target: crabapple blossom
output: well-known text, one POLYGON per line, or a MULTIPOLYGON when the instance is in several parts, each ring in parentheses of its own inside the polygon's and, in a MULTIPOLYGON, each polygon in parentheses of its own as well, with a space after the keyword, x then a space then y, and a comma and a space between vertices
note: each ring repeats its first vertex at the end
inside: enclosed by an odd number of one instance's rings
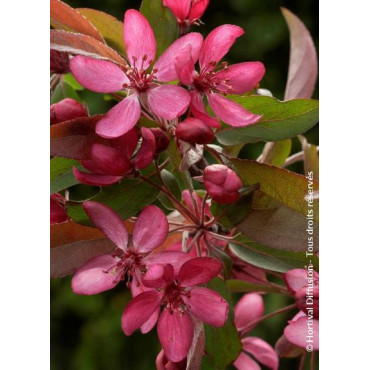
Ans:
POLYGON ((68 220, 69 218, 66 211, 65 206, 65 198, 61 195, 59 193, 55 193, 50 196, 50 224, 54 224, 63 222, 68 220))
POLYGON ((211 143, 214 137, 214 134, 211 128, 199 119, 195 118, 188 118, 176 125, 176 137, 181 140, 194 144, 206 144, 211 143))
POLYGON ((50 123, 53 124, 70 120, 81 117, 88 117, 88 113, 86 105, 83 105, 77 101, 73 99, 69 98, 65 98, 59 102, 51 105, 50 108, 50 123))

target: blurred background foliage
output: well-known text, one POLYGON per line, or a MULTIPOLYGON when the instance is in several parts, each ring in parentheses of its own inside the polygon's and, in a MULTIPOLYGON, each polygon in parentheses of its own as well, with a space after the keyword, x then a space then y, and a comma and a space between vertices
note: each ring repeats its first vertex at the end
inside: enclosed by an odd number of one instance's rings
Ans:
MULTIPOLYGON (((155 359, 160 348, 155 330, 145 336, 138 332, 128 339, 121 331, 120 320, 123 309, 131 297, 123 283, 113 290, 96 296, 78 296, 72 293, 69 278, 51 280, 51 370, 148 370, 155 369, 155 359)), ((226 58, 229 63, 258 60, 266 65, 266 74, 260 86, 269 89, 277 99, 283 99, 289 60, 289 36, 288 29, 280 11, 281 6, 288 8, 302 20, 312 34, 316 47, 318 46, 318 0, 211 0, 210 5, 202 19, 205 25, 193 29, 205 35, 217 26, 227 23, 239 25, 245 30, 245 34, 238 39, 226 58)), ((84 7, 102 10, 122 20, 125 10, 132 8, 139 9, 140 0, 66 0, 73 7, 84 7)), ((293 311, 267 320, 252 331, 251 335, 262 337, 273 346, 282 333, 288 319, 293 316, 293 311)), ((106 112, 114 102, 104 100, 103 96, 85 90, 79 92, 81 99, 87 102, 91 114, 106 112)), ((293 302, 288 298, 276 295, 266 295, 264 299, 266 308, 265 313, 271 312, 293 302)), ((262 151, 264 143, 257 143, 250 145, 246 145, 240 153, 241 157, 255 159, 262 151)), ((280 369, 296 369, 298 365, 297 359, 282 359, 280 369)), ((305 135, 309 142, 318 145, 318 124, 305 135)), ((292 153, 302 150, 298 139, 293 139, 292 153)), ((303 165, 299 163, 288 168, 297 172, 303 172, 303 165)), ((316 88, 313 98, 318 98, 318 89, 316 88)))

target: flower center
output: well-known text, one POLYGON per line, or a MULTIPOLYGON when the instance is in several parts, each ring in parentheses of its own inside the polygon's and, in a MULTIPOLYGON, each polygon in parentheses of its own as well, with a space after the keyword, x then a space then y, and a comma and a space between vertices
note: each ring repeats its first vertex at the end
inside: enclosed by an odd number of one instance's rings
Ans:
POLYGON ((164 294, 162 299, 162 303, 167 306, 168 309, 172 312, 174 311, 182 313, 186 311, 187 307, 183 300, 182 296, 190 296, 190 291, 188 288, 180 287, 175 280, 174 282, 169 285, 165 289, 164 294))
MULTIPOLYGON (((134 89, 138 92, 145 92, 151 85, 156 78, 155 74, 157 71, 157 69, 153 69, 150 73, 148 69, 144 69, 144 64, 148 59, 145 54, 140 63, 135 56, 132 57, 133 61, 133 66, 128 66, 124 67, 124 72, 130 81, 129 85, 128 83, 123 84, 123 88, 128 89, 134 89)), ((151 61, 148 63, 150 64, 153 62, 151 61)))

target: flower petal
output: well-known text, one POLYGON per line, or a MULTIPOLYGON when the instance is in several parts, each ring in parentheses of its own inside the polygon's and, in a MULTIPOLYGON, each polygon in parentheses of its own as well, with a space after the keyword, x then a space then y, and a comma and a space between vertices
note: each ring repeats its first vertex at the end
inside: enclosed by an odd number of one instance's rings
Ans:
POLYGON ((123 332, 128 336, 145 324, 157 310, 160 306, 161 298, 161 294, 155 290, 151 290, 142 293, 136 296, 129 302, 124 311, 121 320, 121 324, 123 332))
POLYGON ((167 237, 169 228, 168 222, 166 217, 162 210, 155 206, 149 205, 141 212, 134 226, 133 231, 133 246, 137 252, 142 253, 149 252, 161 245, 167 237))
POLYGON ((221 127, 220 123, 213 117, 209 116, 207 112, 204 104, 203 99, 201 94, 195 91, 190 91, 191 98, 191 102, 190 107, 192 112, 194 116, 195 117, 201 120, 211 127, 217 128, 221 127))
POLYGON ((179 314, 181 313, 175 311, 171 313, 166 307, 160 315, 157 327, 158 332, 158 336, 164 350, 167 359, 173 362, 178 362, 185 358, 187 355, 191 346, 194 332, 192 320, 187 313, 179 314))
POLYGON ((133 9, 130 9, 126 11, 124 18, 124 32, 123 36, 126 47, 126 50, 131 66, 135 66, 139 69, 147 69, 155 58, 156 52, 156 42, 153 30, 145 17, 139 12, 133 9))
POLYGON ((131 157, 135 151, 136 148, 139 140, 138 130, 135 126, 134 128, 130 130, 125 134, 124 135, 111 140, 112 146, 120 150, 120 151, 125 158, 131 159, 131 157))
POLYGON ((118 66, 111 62, 78 55, 72 58, 70 62, 70 66, 72 73, 78 82, 87 89, 97 92, 104 93, 113 93, 122 90, 124 84, 129 82, 129 80, 122 70, 118 66))
POLYGON ((191 9, 188 18, 192 21, 194 21, 201 18, 209 4, 209 0, 194 0, 192 3, 191 9))
POLYGON ((190 57, 193 61, 193 65, 198 58, 203 41, 203 37, 200 33, 192 32, 178 39, 160 56, 158 60, 152 68, 158 70, 155 74, 158 80, 164 82, 169 82, 178 79, 178 76, 175 68, 175 64, 177 57, 181 60, 186 58, 187 53, 190 53, 190 57))
POLYGON ((187 109, 190 103, 190 96, 188 92, 184 89, 178 86, 170 85, 162 85, 148 90, 148 99, 149 105, 154 114, 158 115, 160 117, 168 120, 172 120, 178 117, 184 113, 187 109))
POLYGON ((107 254, 92 258, 81 267, 77 271, 74 275, 71 283, 73 292, 77 294, 90 295, 97 294, 115 287, 119 281, 114 269, 108 270, 113 266, 119 261, 119 258, 107 254), (107 272, 104 271, 110 270, 107 272))
POLYGON ((96 126, 96 133, 101 136, 105 138, 115 138, 125 134, 135 126, 140 117, 141 111, 140 104, 136 94, 134 94, 126 98, 116 105, 99 121, 96 126))
POLYGON ((142 141, 141 145, 133 162, 133 164, 137 169, 141 169, 145 168, 150 165, 153 159, 155 153, 156 147, 156 142, 155 137, 151 130, 146 127, 141 128, 142 137, 142 141))
MULTIPOLYGON (((260 294, 254 293, 250 293, 244 295, 239 301, 235 307, 235 323, 238 330, 240 331, 247 327, 250 323, 261 317, 264 311, 264 303, 262 298, 260 294)), ((255 326, 255 325, 250 327, 251 331, 255 326)))
POLYGON ((291 320, 284 330, 284 334, 288 341, 302 348, 306 348, 306 344, 312 344, 314 350, 319 350, 319 320, 313 319, 309 321, 308 317, 305 315, 295 320, 291 320), (308 342, 309 338, 312 342, 308 342), (311 328, 312 332, 309 330, 311 328), (312 336, 308 338, 307 336, 312 336))
MULTIPOLYGON (((294 269, 289 271, 283 275, 284 280, 288 289, 294 294, 302 288, 308 285, 308 277, 307 270, 305 269, 294 269)), ((314 271, 313 273, 313 277, 316 284, 318 284, 319 277, 318 273, 314 271)))
POLYGON ((275 351, 268 343, 261 339, 256 337, 247 337, 242 340, 243 348, 245 351, 253 355, 255 359, 265 366, 272 370, 277 370, 279 366, 279 359, 277 354, 275 351))
POLYGON ((184 265, 180 269, 178 276, 179 285, 184 287, 188 287, 208 283, 210 280, 218 275, 222 268, 222 263, 214 258, 206 257, 199 257, 190 260, 184 263, 184 265))
POLYGON ((140 327, 140 332, 141 330, 142 334, 146 334, 146 333, 150 332, 155 325, 157 323, 160 312, 160 308, 158 307, 157 309, 147 321, 140 327))
POLYGON ((172 265, 168 264, 163 265, 159 264, 150 266, 143 279, 143 286, 150 288, 164 288, 174 280, 174 269, 172 265))
POLYGON ((185 296, 183 298, 191 313, 199 319, 207 324, 219 327, 223 326, 227 318, 229 306, 222 296, 216 292, 207 288, 195 288, 190 291, 189 297, 185 296))
POLYGON ((236 369, 239 370, 261 370, 261 367, 256 363, 258 362, 254 361, 250 356, 249 357, 246 353, 242 352, 241 353, 237 359, 233 364, 236 369))
POLYGON ((187 261, 193 258, 192 256, 187 253, 182 252, 180 246, 179 250, 168 250, 156 253, 152 253, 145 257, 143 261, 147 267, 156 264, 169 264, 173 266, 175 275, 176 277, 182 265, 187 261))
POLYGON ((118 214, 108 207, 100 203, 92 201, 86 201, 83 203, 83 207, 89 217, 96 226, 100 230, 118 247, 126 251, 128 239, 128 234, 123 222, 118 215, 118 214))
POLYGON ((88 185, 97 186, 107 186, 116 183, 122 179, 122 176, 116 176, 97 174, 91 173, 87 173, 79 170, 75 167, 73 167, 73 173, 75 177, 80 183, 88 185))
POLYGON ((217 73, 213 78, 220 80, 227 80, 227 84, 220 84, 217 88, 226 93, 233 94, 243 94, 253 89, 261 80, 265 73, 265 68, 263 64, 259 62, 244 62, 228 66, 228 68, 217 73), (229 85, 232 88, 229 91, 229 85))
POLYGON ((212 64, 218 63, 228 52, 231 47, 234 43, 237 38, 244 34, 244 31, 239 27, 234 25, 230 25, 226 25, 220 26, 213 30, 207 37, 204 42, 200 53, 199 62, 201 69, 208 67, 212 64))
POLYGON ((193 0, 163 0, 163 5, 166 6, 171 9, 171 10, 179 21, 183 21, 186 20, 189 14, 192 1, 193 0))
POLYGON ((263 116, 259 115, 256 115, 248 111, 240 105, 224 97, 219 94, 213 93, 207 94, 209 103, 212 109, 219 118, 223 121, 231 126, 236 127, 242 127, 254 124, 263 116))

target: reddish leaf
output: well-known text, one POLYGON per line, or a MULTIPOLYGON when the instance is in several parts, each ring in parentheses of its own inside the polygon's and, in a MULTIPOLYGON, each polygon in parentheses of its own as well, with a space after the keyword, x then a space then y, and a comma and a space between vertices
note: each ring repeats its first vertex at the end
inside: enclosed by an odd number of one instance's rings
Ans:
POLYGON ((50 142, 51 147, 50 150, 50 155, 79 160, 88 158, 88 154, 86 150, 91 142, 96 138, 95 131, 95 124, 102 118, 102 114, 89 117, 82 117, 50 126, 50 133, 51 137, 50 142))
POLYGON ((288 25, 290 33, 290 41, 291 49, 288 76, 284 100, 288 100, 298 98, 310 98, 312 95, 314 90, 318 72, 318 66, 316 50, 310 34, 306 27, 298 17, 285 8, 281 8, 282 13, 288 25))
POLYGON ((67 32, 62 30, 50 30, 50 49, 77 55, 82 55, 94 58, 108 60, 119 65, 127 65, 127 62, 114 50, 107 45, 99 41, 92 37, 78 33, 67 32))

